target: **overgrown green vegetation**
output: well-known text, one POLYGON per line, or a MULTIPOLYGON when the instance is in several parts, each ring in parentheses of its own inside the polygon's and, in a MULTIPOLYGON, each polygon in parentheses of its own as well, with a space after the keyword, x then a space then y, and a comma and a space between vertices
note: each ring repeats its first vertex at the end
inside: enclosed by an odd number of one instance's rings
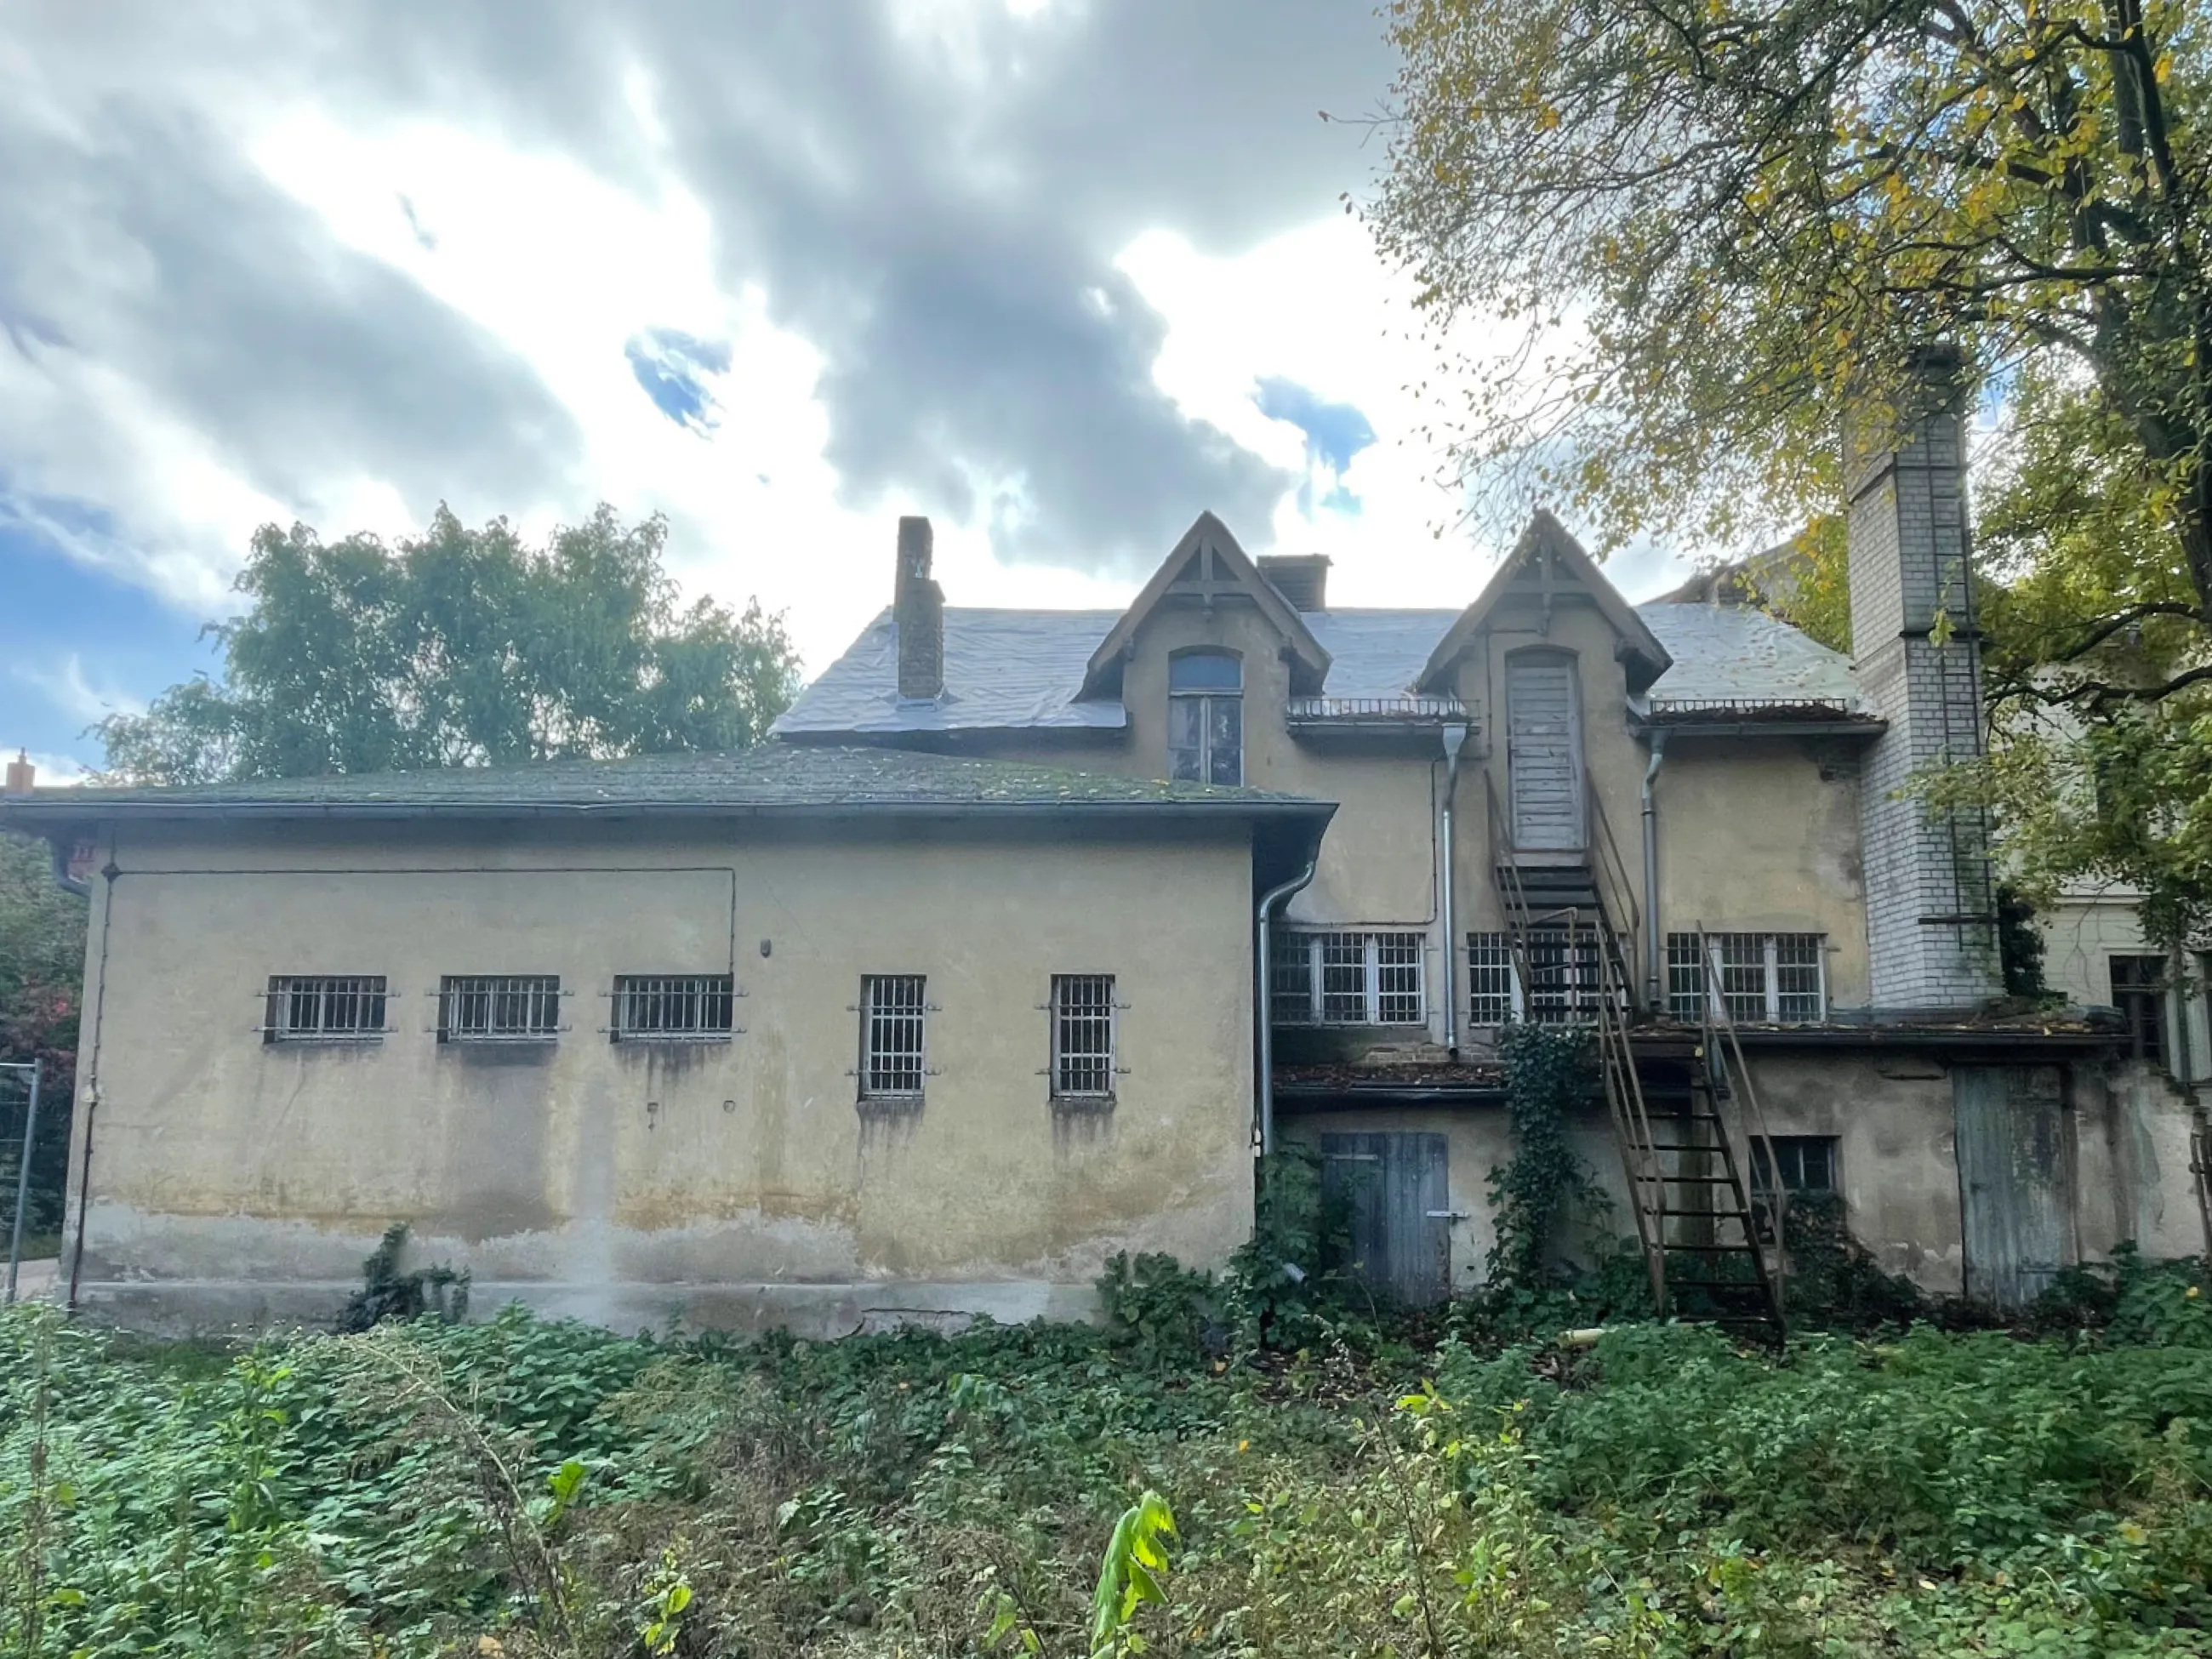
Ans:
MULTIPOLYGON (((43 1062, 40 1115, 26 1220, 27 1232, 35 1238, 53 1233, 61 1224, 80 1012, 79 988, 85 959, 86 900, 60 890, 52 878, 52 854, 45 842, 0 833, 0 1062, 43 1062)), ((0 1073, 0 1138, 20 1135, 28 1085, 24 1073, 0 1073)), ((11 1214, 16 1185, 15 1152, 12 1147, 0 1153, 0 1218, 11 1214)))
POLYGON ((1386 1654, 2148 1654, 2212 1651, 2212 1327, 2200 1280, 2135 1263, 2071 1287, 2067 1330, 2037 1340, 1926 1328, 1800 1339, 1780 1362, 1692 1327, 1620 1326, 1587 1350, 1500 1343, 1477 1322, 1436 1346, 1304 1308, 1304 1344, 1283 1350, 1175 1310, 1225 1291, 1158 1262, 1127 1276, 1147 1287, 1150 1326, 984 1328, 952 1340, 912 1333, 836 1342, 628 1340, 510 1310, 475 1327, 424 1319, 349 1336, 296 1336, 241 1351, 110 1339, 27 1306, 0 1319, 0 1650, 31 1656, 501 1653, 518 1655, 1386 1654))

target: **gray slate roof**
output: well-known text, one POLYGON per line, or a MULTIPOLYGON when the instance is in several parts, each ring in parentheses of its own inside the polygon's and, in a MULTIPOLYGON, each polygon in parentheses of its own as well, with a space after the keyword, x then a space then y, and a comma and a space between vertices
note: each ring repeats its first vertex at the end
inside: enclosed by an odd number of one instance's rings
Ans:
POLYGON ((607 762, 565 762, 158 788, 46 788, 0 799, 0 824, 31 830, 112 817, 398 817, 423 812, 490 816, 636 815, 644 813, 845 815, 849 813, 988 811, 1158 811, 1228 817, 1326 817, 1329 804, 1255 789, 1182 784, 872 746, 769 744, 732 753, 667 755, 607 762))
MULTIPOLYGON (((949 608, 944 612, 945 694, 935 702, 903 702, 896 696, 896 628, 888 609, 800 696, 774 728, 786 736, 1023 729, 1124 728, 1127 719, 1120 701, 1079 698, 1088 659, 1120 618, 1121 612, 949 608)), ((1849 659, 1762 612, 1731 607, 1656 603, 1637 608, 1674 664, 1650 690, 1654 704, 1787 705, 1820 702, 1860 709, 1849 659)), ((1328 697, 1389 699, 1407 696, 1432 650, 1462 614, 1458 610, 1349 609, 1303 613, 1304 622, 1332 659, 1323 691, 1328 697)))
POLYGON ((1817 703, 1855 712, 1863 710, 1850 659, 1765 612, 1742 606, 1655 602, 1638 607, 1639 613, 1674 659, 1674 666, 1651 686, 1648 695, 1653 708, 1723 705, 1752 707, 1817 703))

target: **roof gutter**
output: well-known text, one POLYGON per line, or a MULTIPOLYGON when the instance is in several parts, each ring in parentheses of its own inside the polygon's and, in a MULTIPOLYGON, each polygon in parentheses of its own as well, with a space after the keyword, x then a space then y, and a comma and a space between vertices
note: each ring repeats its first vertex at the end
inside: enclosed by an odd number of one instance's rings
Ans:
POLYGON ((41 801, 0 806, 0 823, 33 831, 106 821, 356 820, 366 822, 534 818, 556 819, 657 817, 845 820, 857 812, 888 818, 939 821, 978 817, 999 819, 1225 820, 1305 819, 1333 814, 1335 803, 1322 801, 1205 799, 910 802, 862 798, 793 803, 438 801, 434 802, 98 802, 96 793, 79 792, 85 798, 64 803, 41 801))

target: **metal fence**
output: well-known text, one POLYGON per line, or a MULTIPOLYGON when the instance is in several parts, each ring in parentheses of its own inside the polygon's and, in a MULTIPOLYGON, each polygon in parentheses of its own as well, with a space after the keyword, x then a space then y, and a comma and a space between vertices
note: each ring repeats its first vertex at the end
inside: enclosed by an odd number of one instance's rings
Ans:
POLYGON ((10 1304, 17 1299, 23 1250, 33 1201, 33 1178, 42 1109, 51 1114, 58 1103, 43 1098, 46 1079, 42 1061, 0 1062, 0 1203, 5 1203, 9 1246, 5 1298, 10 1304))

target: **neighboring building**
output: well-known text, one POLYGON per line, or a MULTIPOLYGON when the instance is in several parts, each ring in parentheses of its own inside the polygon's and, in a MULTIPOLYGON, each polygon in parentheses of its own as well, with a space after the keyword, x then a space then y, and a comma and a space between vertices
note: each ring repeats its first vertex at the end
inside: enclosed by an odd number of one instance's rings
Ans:
POLYGON ((83 1231, 82 1294, 141 1321, 302 1312, 331 1302, 383 1226, 405 1219, 430 1255, 470 1267, 483 1291, 614 1320, 789 1321, 823 1330, 943 1312, 1077 1310, 1112 1251, 1158 1249, 1214 1267, 1249 1232, 1255 1145, 1304 1139, 1353 1202, 1364 1267, 1379 1285, 1417 1299, 1473 1284, 1493 1237, 1486 1191, 1510 1146, 1493 1040, 1508 1020, 1593 1025, 1610 1087, 1582 1143, 1680 1292, 1700 1255, 1767 1267, 1753 1239, 1783 1190, 1832 1191, 1879 1261, 1932 1288, 2021 1302, 2061 1268, 2131 1237, 2154 1255, 2204 1248, 2191 1167, 2191 1108, 2113 1020, 2002 1018, 1986 827, 1932 817, 1899 785, 1982 741, 1959 428, 1946 363, 1935 360, 1917 418, 1850 451, 1854 662, 1755 610, 1707 602, 1628 605, 1557 520, 1542 513, 1470 605, 1425 611, 1331 608, 1322 558, 1249 559, 1224 525, 1202 514, 1123 612, 949 609, 930 574, 927 521, 901 520, 893 603, 748 756, 181 791, 35 793, 0 805, 0 821, 94 850, 95 902, 72 1224, 83 1231))

